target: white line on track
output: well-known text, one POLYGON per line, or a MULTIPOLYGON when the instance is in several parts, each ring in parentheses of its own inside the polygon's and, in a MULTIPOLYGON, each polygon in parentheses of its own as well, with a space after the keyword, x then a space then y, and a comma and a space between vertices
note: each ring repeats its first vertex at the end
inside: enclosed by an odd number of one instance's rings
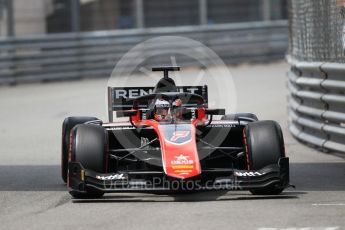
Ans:
POLYGON ((313 206, 345 206, 345 203, 315 203, 313 204, 311 205, 313 206))
POLYGON ((280 228, 264 227, 260 228, 257 229, 259 230, 337 230, 340 228, 338 227, 294 227, 280 228))

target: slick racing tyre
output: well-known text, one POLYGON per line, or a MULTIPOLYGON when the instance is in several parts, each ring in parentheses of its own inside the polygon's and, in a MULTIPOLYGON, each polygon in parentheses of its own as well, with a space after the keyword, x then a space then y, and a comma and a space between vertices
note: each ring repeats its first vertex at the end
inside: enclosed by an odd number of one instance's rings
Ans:
POLYGON ((234 114, 227 114, 223 116, 222 116, 221 120, 237 120, 241 118, 244 119, 246 119, 246 121, 258 121, 258 119, 256 115, 251 113, 238 113, 234 114))
MULTIPOLYGON (((266 120, 268 121, 260 121, 249 123, 248 124, 243 131, 245 142, 247 145, 246 151, 247 165, 248 170, 258 170, 272 164, 278 164, 279 159, 285 156, 284 143, 282 132, 280 127, 278 123, 274 121, 266 120)), ((281 193, 283 189, 281 188, 277 188, 274 184, 263 188, 249 190, 253 195, 276 195, 281 193)))
POLYGON ((62 178, 65 183, 67 182, 68 161, 68 160, 70 140, 70 133, 73 128, 74 127, 79 124, 83 124, 83 123, 91 121, 98 120, 98 118, 92 117, 69 117, 64 120, 62 127, 62 132, 61 161, 61 174, 62 178))
MULTIPOLYGON (((108 166, 108 135, 106 130, 102 126, 89 124, 80 124, 73 128, 72 133, 72 151, 71 153, 72 161, 81 163, 83 168, 94 171, 100 173, 106 173, 108 166)), ((85 193, 83 193, 76 191, 70 191, 71 195, 75 198, 97 198, 102 197, 104 193, 100 191, 87 187, 85 193)))

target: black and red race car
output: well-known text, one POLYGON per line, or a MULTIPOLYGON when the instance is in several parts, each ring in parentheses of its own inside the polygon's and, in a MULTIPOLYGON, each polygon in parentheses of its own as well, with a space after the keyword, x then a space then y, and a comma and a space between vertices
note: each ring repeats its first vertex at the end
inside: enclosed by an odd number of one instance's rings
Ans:
POLYGON ((254 114, 247 113, 225 114, 225 109, 211 109, 207 107, 208 97, 208 91, 207 86, 176 86, 174 80, 168 76, 168 71, 177 71, 180 67, 157 67, 152 71, 164 71, 164 76, 155 87, 128 87, 122 88, 108 87, 109 123, 104 123, 95 117, 69 117, 64 120, 62 130, 62 178, 66 182, 72 196, 76 198, 97 198, 108 192, 144 192, 151 193, 176 191, 219 190, 249 190, 252 194, 271 195, 280 194, 289 184, 289 159, 285 156, 283 135, 278 122, 268 120, 259 121, 254 114), (113 115, 115 110, 117 117, 128 117, 125 121, 113 122, 113 115), (220 120, 213 119, 215 115, 222 116, 220 120))

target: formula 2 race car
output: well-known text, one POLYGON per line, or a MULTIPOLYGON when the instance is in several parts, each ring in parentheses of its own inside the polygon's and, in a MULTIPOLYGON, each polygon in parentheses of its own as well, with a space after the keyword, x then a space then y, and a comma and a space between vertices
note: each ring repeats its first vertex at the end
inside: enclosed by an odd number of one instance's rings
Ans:
POLYGON ((174 80, 168 76, 168 71, 177 71, 180 67, 158 67, 151 70, 164 72, 164 77, 160 79, 155 87, 108 87, 109 124, 93 117, 69 117, 64 120, 62 130, 62 178, 66 182, 72 196, 76 198, 98 198, 109 192, 145 192, 149 193, 179 191, 218 190, 249 190, 252 194, 267 195, 278 195, 289 185, 289 159, 285 156, 283 135, 278 122, 268 120, 259 121, 254 114, 247 113, 225 114, 225 109, 211 109, 207 107, 208 95, 207 86, 176 86, 174 80), (114 122, 112 117, 115 111, 117 116, 127 120, 114 122), (213 119, 215 115, 222 116, 220 120, 213 119))

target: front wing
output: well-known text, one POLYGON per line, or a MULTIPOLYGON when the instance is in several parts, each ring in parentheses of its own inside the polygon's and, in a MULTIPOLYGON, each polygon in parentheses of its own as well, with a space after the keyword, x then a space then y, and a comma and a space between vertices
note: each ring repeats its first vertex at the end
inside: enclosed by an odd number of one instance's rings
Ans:
POLYGON ((84 168, 79 162, 70 162, 69 167, 68 186, 71 190, 81 192, 87 192, 88 189, 95 189, 106 193, 125 192, 152 192, 182 190, 246 190, 262 188, 269 186, 275 186, 278 188, 285 188, 289 186, 289 160, 286 156, 279 159, 279 163, 270 165, 258 170, 218 169, 203 169, 201 175, 185 180, 169 177, 162 171, 121 171, 114 173, 101 174, 84 168))

